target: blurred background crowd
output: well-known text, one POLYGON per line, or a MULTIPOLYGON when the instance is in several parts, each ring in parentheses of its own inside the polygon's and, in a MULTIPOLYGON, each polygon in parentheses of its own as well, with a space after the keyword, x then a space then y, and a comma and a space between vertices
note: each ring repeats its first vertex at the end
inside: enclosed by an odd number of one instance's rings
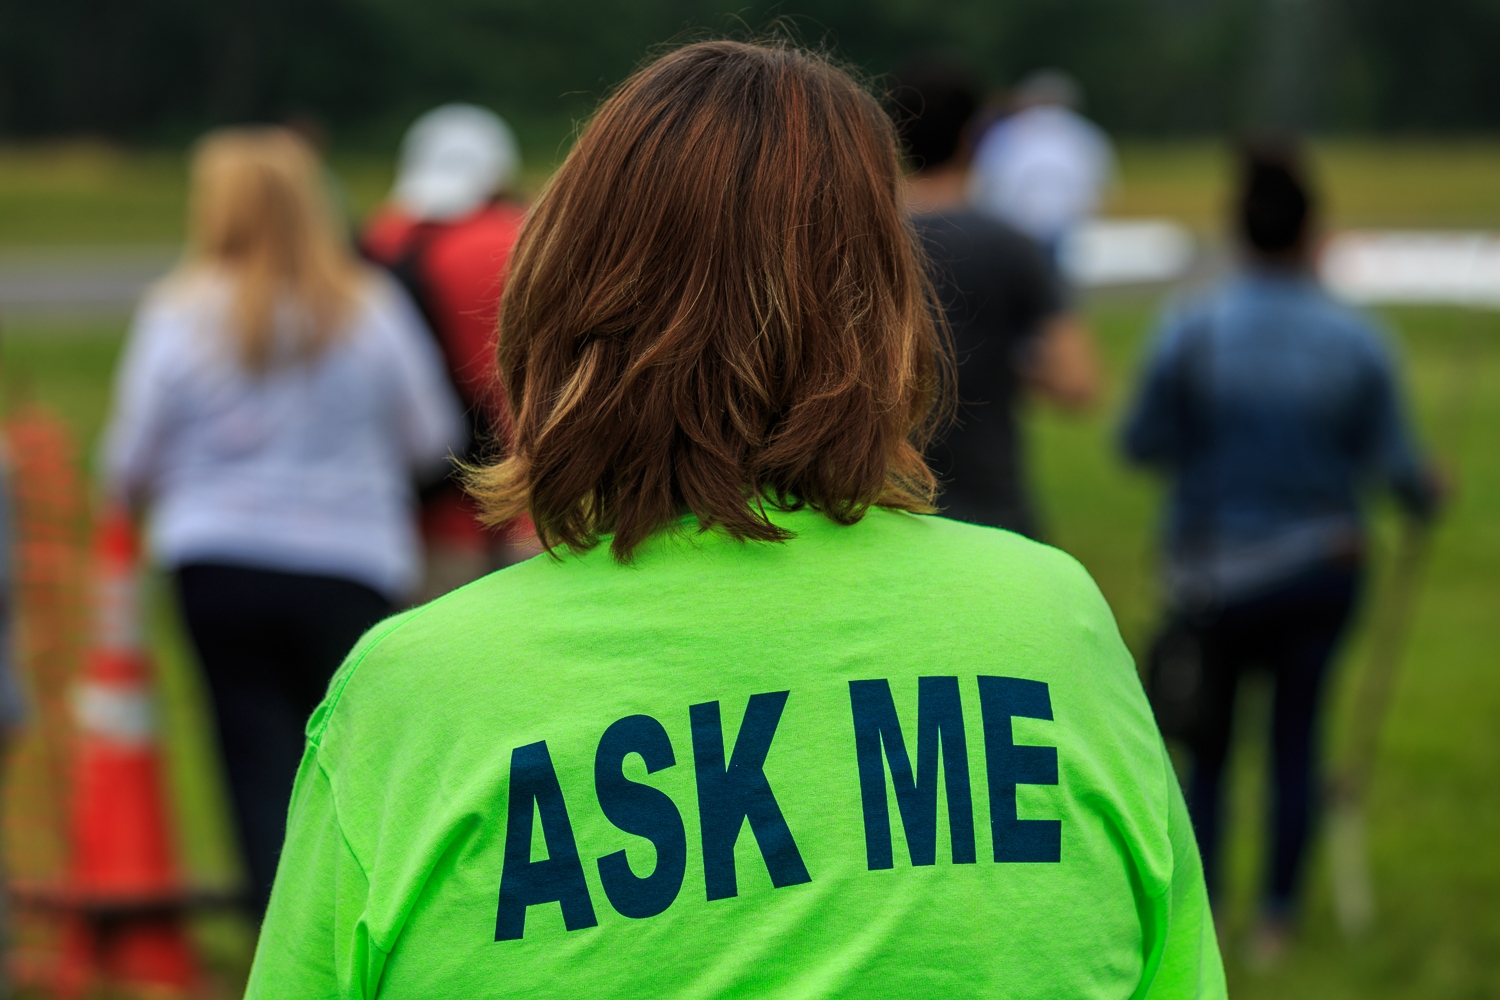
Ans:
POLYGON ((66 701, 82 667, 57 653, 57 629, 89 630, 37 599, 36 541, 70 509, 25 476, 41 468, 88 504, 145 519, 151 561, 143 604, 172 843, 186 887, 188 931, 213 995, 236 995, 269 885, 304 719, 353 638, 383 615, 537 552, 527 521, 481 525, 454 469, 494 453, 508 419, 489 367, 507 258, 527 211, 596 101, 653 51, 706 32, 787 35, 830 51, 863 74, 889 108, 908 159, 907 201, 957 347, 958 419, 930 451, 947 515, 1031 534, 1080 558, 1110 600, 1179 764, 1208 869, 1232 990, 1243 997, 1500 996, 1500 680, 1493 669, 1500 570, 1500 470, 1495 461, 1500 322, 1500 12, 1480 0, 959 0, 939 5, 815 0, 729 9, 708 1, 545 4, 519 0, 0 3, 0 385, 19 550, 8 603, 18 630, 14 668, 0 686, 0 720, 12 734, 3 801, 5 868, 18 888, 10 933, 24 990, 59 903, 34 887, 67 871, 76 827, 60 762, 91 717, 66 701), (38 412, 57 417, 63 436, 38 446, 38 412))

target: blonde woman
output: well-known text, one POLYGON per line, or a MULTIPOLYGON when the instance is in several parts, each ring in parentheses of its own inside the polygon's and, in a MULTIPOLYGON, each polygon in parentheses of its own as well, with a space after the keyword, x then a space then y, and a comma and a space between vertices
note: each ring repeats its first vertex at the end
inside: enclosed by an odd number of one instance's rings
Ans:
POLYGON ((350 645, 414 587, 419 559, 411 483, 442 468, 447 454, 463 445, 463 421, 435 344, 401 290, 357 263, 333 221, 313 152, 292 133, 271 127, 217 131, 202 142, 193 161, 190 251, 182 266, 147 297, 136 316, 119 379, 104 454, 111 493, 149 516, 149 545, 156 560, 175 575, 184 617, 209 682, 257 914, 263 911, 275 870, 291 786, 302 752, 304 723, 350 645))

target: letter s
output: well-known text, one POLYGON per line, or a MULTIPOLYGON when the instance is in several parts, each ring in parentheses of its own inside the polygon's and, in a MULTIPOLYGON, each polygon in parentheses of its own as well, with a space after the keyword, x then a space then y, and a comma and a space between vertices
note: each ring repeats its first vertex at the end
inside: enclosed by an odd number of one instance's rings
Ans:
POLYGON ((601 883, 612 906, 625 917, 644 918, 657 915, 669 907, 681 889, 686 865, 686 839, 680 812, 668 796, 656 788, 626 779, 622 770, 624 759, 632 753, 641 755, 648 774, 676 765, 668 733, 659 721, 647 715, 632 715, 616 721, 604 733, 596 750, 595 771, 596 792, 602 812, 618 829, 647 839, 655 846, 657 858, 654 871, 644 878, 634 874, 624 849, 598 859, 601 883))

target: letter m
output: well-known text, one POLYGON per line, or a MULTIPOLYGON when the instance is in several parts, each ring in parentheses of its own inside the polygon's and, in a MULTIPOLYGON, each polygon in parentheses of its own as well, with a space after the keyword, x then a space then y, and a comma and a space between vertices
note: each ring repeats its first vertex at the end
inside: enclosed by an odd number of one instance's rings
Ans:
POLYGON ((918 681, 917 762, 915 777, 887 679, 849 682, 863 810, 868 868, 872 870, 893 868, 892 844, 885 778, 887 760, 912 864, 916 866, 934 865, 936 853, 938 763, 940 750, 943 758, 953 862, 960 864, 976 863, 975 838, 966 739, 957 677, 921 677, 918 681))

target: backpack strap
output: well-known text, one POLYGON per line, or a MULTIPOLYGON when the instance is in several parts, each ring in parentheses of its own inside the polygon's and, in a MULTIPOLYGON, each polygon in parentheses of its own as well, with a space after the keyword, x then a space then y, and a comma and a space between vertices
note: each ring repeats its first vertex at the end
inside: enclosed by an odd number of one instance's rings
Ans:
MULTIPOLYGON (((448 376, 456 397, 465 405, 465 420, 468 432, 468 443, 459 459, 462 464, 476 464, 486 457, 486 449, 494 437, 494 426, 481 401, 468 401, 452 367, 442 332, 427 268, 428 254, 436 239, 450 228, 448 224, 436 221, 422 221, 412 227, 394 259, 390 263, 376 262, 390 273, 404 289, 422 317, 444 360, 448 376)), ((454 466, 436 481, 422 484, 419 492, 421 499, 426 500, 439 493, 459 472, 454 466)))
POLYGON ((401 285, 417 308, 440 347, 443 346, 433 299, 426 274, 426 259, 432 243, 447 228, 441 222, 424 221, 416 224, 408 234, 394 260, 385 267, 401 285))

